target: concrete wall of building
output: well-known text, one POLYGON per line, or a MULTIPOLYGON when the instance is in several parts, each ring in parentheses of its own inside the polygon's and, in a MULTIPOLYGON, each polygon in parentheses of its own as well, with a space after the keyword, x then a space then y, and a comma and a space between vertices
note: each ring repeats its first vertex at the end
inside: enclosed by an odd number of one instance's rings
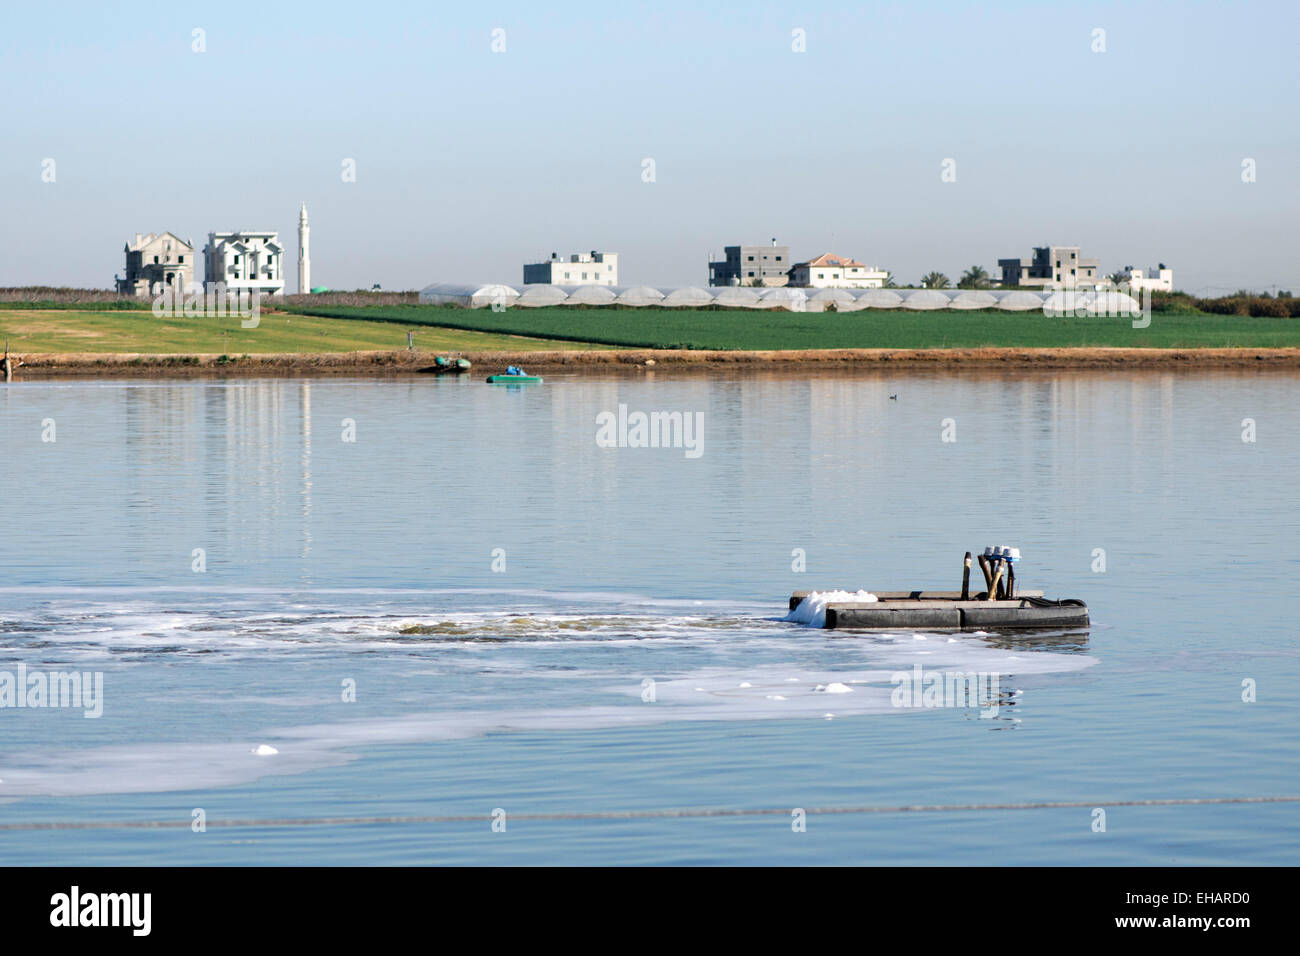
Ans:
POLYGON ((524 284, 593 285, 613 286, 618 284, 618 254, 595 252, 553 258, 540 263, 524 264, 524 284))
POLYGON ((206 283, 224 282, 228 291, 246 290, 275 295, 284 294, 283 251, 276 232, 241 231, 228 233, 210 233, 208 243, 204 250, 206 283))
POLYGON ((709 284, 717 286, 734 285, 753 286, 761 278, 765 286, 778 287, 786 284, 791 264, 788 246, 764 245, 724 246, 724 258, 710 262, 709 284))
POLYGON ((136 235, 135 241, 125 244, 125 275, 116 281, 118 293, 140 296, 154 296, 173 284, 183 288, 193 284, 195 271, 194 252, 192 245, 168 232, 160 234, 136 235))
POLYGON ((1168 268, 1156 268, 1148 271, 1140 269, 1127 269, 1123 272, 1132 290, 1139 291, 1145 289, 1153 291, 1173 292, 1173 270, 1168 268))
POLYGON ((887 272, 866 267, 810 266, 806 264, 799 264, 792 270, 789 284, 795 287, 818 288, 883 288, 888 276, 887 272))
POLYGON ((1093 285, 1101 279, 1099 259, 1086 259, 1082 257, 1078 246, 1034 247, 1032 256, 1027 259, 998 259, 998 265, 1002 272, 1002 284, 1031 287, 1053 285, 1093 285))

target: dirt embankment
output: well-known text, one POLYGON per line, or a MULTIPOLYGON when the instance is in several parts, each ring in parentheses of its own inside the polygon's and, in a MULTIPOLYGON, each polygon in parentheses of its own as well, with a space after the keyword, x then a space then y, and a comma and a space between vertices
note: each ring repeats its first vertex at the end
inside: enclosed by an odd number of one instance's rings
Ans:
MULTIPOLYGON (((503 372, 507 365, 522 365, 529 373, 607 375, 612 373, 753 371, 782 372, 852 371, 970 369, 1277 368, 1300 369, 1300 348, 1253 349, 1241 348, 1149 349, 1116 348, 951 348, 947 349, 852 349, 753 351, 661 350, 542 351, 464 353, 474 366, 469 375, 503 372)), ((216 355, 155 355, 100 353, 24 354, 14 371, 15 379, 81 376, 173 378, 194 376, 341 375, 432 372, 434 353, 402 350, 337 353, 283 353, 232 357, 216 355)))

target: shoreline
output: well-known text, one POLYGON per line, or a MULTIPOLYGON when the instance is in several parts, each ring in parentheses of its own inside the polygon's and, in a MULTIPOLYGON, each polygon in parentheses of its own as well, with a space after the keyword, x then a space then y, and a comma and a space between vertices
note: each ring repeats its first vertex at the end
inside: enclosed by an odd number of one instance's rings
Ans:
MULTIPOLYGON (((1300 348, 1117 348, 1095 347, 1043 348, 990 347, 926 349, 832 349, 764 351, 669 350, 640 349, 573 351, 502 351, 461 354, 474 365, 468 374, 471 378, 504 370, 507 365, 523 365, 531 374, 709 373, 721 371, 805 372, 906 371, 973 369, 1047 370, 1052 369, 1300 369, 1300 348)), ((71 376, 174 378, 203 376, 336 375, 430 372, 436 352, 393 350, 334 353, 270 353, 231 357, 217 354, 37 353, 22 355, 22 364, 14 368, 13 381, 71 376)))

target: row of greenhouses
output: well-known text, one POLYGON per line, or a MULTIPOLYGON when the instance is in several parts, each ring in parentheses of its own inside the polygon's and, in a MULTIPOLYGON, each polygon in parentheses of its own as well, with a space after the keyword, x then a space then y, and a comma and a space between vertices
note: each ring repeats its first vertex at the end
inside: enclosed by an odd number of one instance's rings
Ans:
POLYGON ((621 286, 526 284, 477 284, 435 283, 420 291, 420 302, 469 308, 498 307, 603 306, 698 308, 713 306, 754 309, 784 309, 792 311, 854 311, 866 309, 958 310, 997 309, 1009 311, 1058 310, 1120 313, 1138 308, 1138 303, 1126 294, 1110 291, 1046 292, 1022 290, 933 289, 761 288, 727 286, 658 288, 647 286, 621 286))

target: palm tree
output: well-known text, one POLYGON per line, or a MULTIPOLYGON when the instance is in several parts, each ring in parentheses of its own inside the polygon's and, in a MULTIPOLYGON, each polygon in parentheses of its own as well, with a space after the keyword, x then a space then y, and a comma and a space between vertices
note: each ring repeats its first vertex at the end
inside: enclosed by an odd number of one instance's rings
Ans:
POLYGON ((921 281, 922 287, 929 289, 947 289, 950 285, 950 279, 940 272, 933 271, 923 276, 921 281))
POLYGON ((990 287, 990 280, 988 272, 983 266, 974 265, 965 271, 958 283, 958 288, 967 289, 983 289, 990 287))
POLYGON ((897 285, 893 273, 887 271, 882 287, 890 289, 897 288, 897 285))

